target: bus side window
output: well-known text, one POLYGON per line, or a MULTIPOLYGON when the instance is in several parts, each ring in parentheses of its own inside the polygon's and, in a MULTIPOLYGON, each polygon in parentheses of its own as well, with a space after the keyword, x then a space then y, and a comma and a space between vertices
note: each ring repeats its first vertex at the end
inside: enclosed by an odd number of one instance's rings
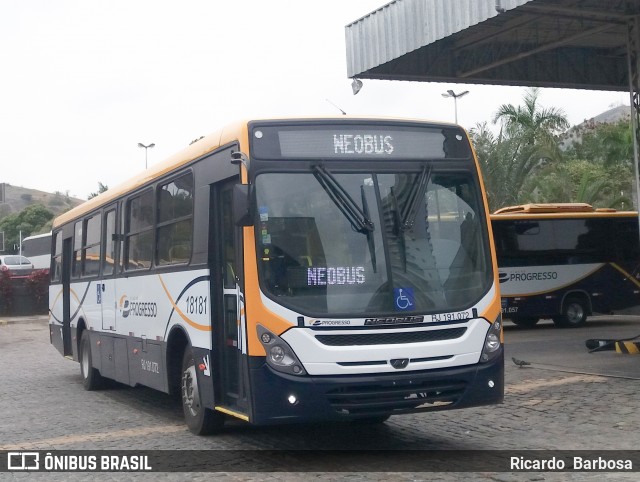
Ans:
POLYGON ((609 241, 613 228, 609 219, 588 219, 584 221, 582 233, 578 235, 576 245, 576 250, 579 254, 580 262, 604 262, 611 257, 609 241))
POLYGON ((72 278, 77 278, 80 276, 81 268, 81 252, 83 240, 83 221, 79 221, 75 223, 74 229, 73 250, 73 257, 72 272, 71 274, 72 278))
POLYGON ((192 252, 193 180, 193 174, 189 172, 158 188, 158 212, 156 240, 156 265, 185 264, 190 261, 192 252))
POLYGON ((114 239, 116 226, 115 223, 115 209, 107 212, 105 216, 104 225, 104 248, 102 256, 102 272, 103 276, 108 276, 113 274, 115 270, 115 257, 116 259, 115 249, 116 243, 114 239))
POLYGON ((93 276, 98 274, 100 266, 101 234, 101 216, 97 214, 88 218, 84 222, 84 234, 82 250, 82 276, 93 276))
POLYGON ((127 204, 126 212, 127 222, 127 231, 125 237, 125 268, 128 270, 149 268, 151 265, 153 248, 152 244, 153 238, 153 190, 147 190, 141 194, 131 198, 127 204))
POLYGON ((630 262, 636 263, 640 256, 638 237, 638 220, 632 220, 622 219, 618 221, 617 220, 614 240, 615 240, 617 256, 617 261, 629 263, 630 262))
POLYGON ((53 234, 53 240, 52 247, 53 245, 51 268, 51 281, 56 282, 61 280, 62 260, 62 233, 63 232, 59 231, 53 234))

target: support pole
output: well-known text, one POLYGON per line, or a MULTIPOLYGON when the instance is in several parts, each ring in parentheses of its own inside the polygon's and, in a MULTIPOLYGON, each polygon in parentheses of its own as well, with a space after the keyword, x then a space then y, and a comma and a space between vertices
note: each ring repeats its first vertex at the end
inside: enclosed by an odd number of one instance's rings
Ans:
MULTIPOLYGON (((639 165, 640 159, 639 155, 640 137, 640 67, 639 63, 640 59, 640 16, 635 16, 628 21, 628 46, 627 51, 628 61, 629 83, 631 118, 631 125, 633 132, 633 147, 634 157, 633 161, 634 165, 636 191, 635 200, 635 209, 638 210, 639 222, 640 224, 640 172, 639 165)), ((640 230, 638 235, 640 239, 640 230)))

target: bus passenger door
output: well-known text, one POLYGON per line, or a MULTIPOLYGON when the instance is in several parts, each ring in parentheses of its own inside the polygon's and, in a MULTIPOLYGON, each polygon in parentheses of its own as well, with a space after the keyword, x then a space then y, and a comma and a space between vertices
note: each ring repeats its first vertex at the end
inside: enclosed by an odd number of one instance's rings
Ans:
POLYGON ((102 330, 116 331, 116 317, 117 307, 115 279, 115 274, 118 256, 116 249, 119 244, 117 241, 118 237, 117 228, 117 209, 115 205, 106 208, 103 212, 102 246, 101 261, 101 278, 98 283, 98 298, 101 305, 102 315, 102 330))
POLYGON ((218 379, 218 395, 215 402, 242 413, 248 412, 246 387, 243 374, 247 373, 244 367, 246 360, 246 333, 244 321, 244 305, 242 291, 242 250, 241 229, 233 223, 232 199, 233 187, 238 181, 236 177, 213 186, 212 201, 213 225, 211 230, 210 251, 213 255, 214 265, 212 269, 212 299, 216 301, 213 321, 214 349, 217 353, 218 379))

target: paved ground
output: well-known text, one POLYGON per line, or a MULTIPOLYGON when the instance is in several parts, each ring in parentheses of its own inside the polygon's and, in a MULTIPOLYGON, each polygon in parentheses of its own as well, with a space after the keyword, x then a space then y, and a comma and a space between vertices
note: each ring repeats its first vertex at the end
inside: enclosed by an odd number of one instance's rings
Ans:
MULTIPOLYGON (((198 438, 187 431, 182 421, 181 407, 167 396, 147 389, 117 386, 99 392, 87 392, 82 389, 78 364, 64 359, 50 346, 46 318, 10 320, 0 328, 0 450, 168 450, 173 449, 240 450, 309 450, 313 451, 366 449, 381 451, 379 460, 393 456, 393 451, 448 449, 453 450, 635 450, 640 444, 638 425, 640 406, 640 356, 620 355, 613 352, 588 353, 583 342, 589 338, 623 338, 640 334, 640 320, 630 318, 596 319, 586 329, 558 330, 546 324, 527 330, 507 325, 506 399, 504 405, 454 411, 393 417, 387 423, 377 426, 354 426, 350 424, 327 424, 260 428, 232 422, 222 435, 198 438), (527 368, 520 368, 511 362, 512 357, 531 362, 527 368)), ((350 473, 243 473, 230 471, 216 474, 133 474, 133 478, 172 480, 224 478, 228 480, 296 480, 300 478, 330 480, 484 480, 501 481, 524 480, 637 480, 637 474, 541 473, 392 473, 372 472, 350 473)), ((28 474, 44 480, 85 480, 88 474, 28 474)), ((131 474, 91 474, 92 478, 107 480, 130 480, 131 474)), ((18 478, 25 474, 0 474, 0 480, 18 478)), ((228 470, 242 466, 244 459, 239 457, 228 470)))
POLYGON ((48 320, 48 315, 40 315, 18 316, 4 316, 0 315, 0 326, 11 324, 39 323, 40 322, 46 323, 48 320))

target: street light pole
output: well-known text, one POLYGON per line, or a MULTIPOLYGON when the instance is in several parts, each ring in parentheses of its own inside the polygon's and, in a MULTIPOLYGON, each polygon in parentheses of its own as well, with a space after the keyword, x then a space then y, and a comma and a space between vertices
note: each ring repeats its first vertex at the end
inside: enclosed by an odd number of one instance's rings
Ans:
POLYGON ((455 122, 456 124, 458 123, 457 108, 457 99, 460 98, 469 93, 469 91, 464 91, 458 94, 454 93, 454 91, 453 90, 449 90, 445 93, 440 94, 446 98, 452 97, 454 100, 455 122))
POLYGON ((147 152, 149 148, 152 148, 156 145, 153 143, 148 144, 150 145, 145 145, 141 143, 138 143, 138 147, 141 148, 145 148, 145 169, 147 169, 147 152))

